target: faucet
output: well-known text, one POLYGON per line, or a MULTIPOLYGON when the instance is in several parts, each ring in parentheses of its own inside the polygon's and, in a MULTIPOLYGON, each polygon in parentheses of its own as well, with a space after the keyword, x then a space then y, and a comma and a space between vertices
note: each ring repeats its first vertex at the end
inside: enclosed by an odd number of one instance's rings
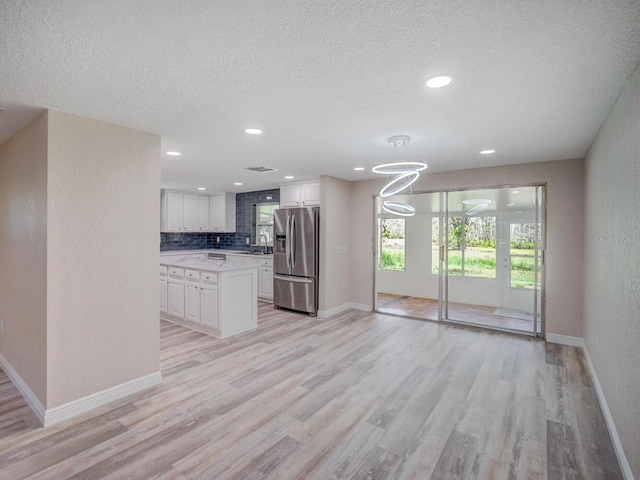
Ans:
POLYGON ((264 237, 264 243, 262 251, 264 253, 268 252, 267 251, 267 246, 268 238, 266 234, 261 234, 259 238, 259 242, 262 246, 263 239, 264 237))

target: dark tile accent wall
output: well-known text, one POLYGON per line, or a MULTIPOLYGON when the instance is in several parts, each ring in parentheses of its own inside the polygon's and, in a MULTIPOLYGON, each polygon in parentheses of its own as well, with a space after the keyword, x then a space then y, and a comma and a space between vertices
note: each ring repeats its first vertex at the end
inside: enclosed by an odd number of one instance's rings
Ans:
POLYGON ((252 205, 256 203, 264 203, 268 202, 279 203, 280 195, 279 189, 274 189, 272 190, 267 190, 237 194, 236 199, 236 233, 240 233, 248 235, 244 238, 250 238, 251 230, 251 224, 252 220, 251 216, 252 212, 252 205), (272 197, 271 199, 267 199, 267 197, 272 197))
POLYGON ((241 193, 236 195, 236 233, 161 233, 160 251, 181 250, 193 250, 215 248, 242 250, 251 250, 250 246, 245 241, 251 237, 251 210, 252 204, 257 203, 271 202, 278 203, 280 195, 279 189, 241 193), (273 199, 266 199, 269 195, 273 199))
POLYGON ((179 250, 194 250, 210 248, 210 244, 209 233, 201 233, 161 233, 160 251, 179 250))

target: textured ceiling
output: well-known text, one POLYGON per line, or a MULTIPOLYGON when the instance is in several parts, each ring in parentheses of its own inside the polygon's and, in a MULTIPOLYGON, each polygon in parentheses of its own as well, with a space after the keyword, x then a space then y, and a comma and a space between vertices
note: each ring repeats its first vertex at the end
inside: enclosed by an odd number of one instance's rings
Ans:
POLYGON ((386 160, 423 158, 434 171, 583 157, 624 83, 640 59, 640 0, 485 0, 481 1, 425 0, 418 1, 192 0, 4 1, 0 5, 0 110, 0 142, 5 140, 43 108, 61 110, 162 135, 163 150, 181 150, 181 158, 162 157, 162 186, 192 189, 201 185, 213 190, 248 191, 277 185, 287 173, 301 179, 327 174, 349 180, 372 177, 369 168, 386 160), (437 90, 425 88, 424 80, 442 73, 454 77, 450 86, 437 90), (388 136, 410 134, 412 143, 396 152, 387 143, 388 136), (266 165, 279 169, 273 173, 247 172, 244 167, 266 165), (249 126, 263 128, 262 136, 248 136, 242 131, 249 126), (495 148, 498 152, 484 158, 477 153, 483 148, 495 148), (366 172, 353 172, 353 166, 366 166, 366 172), (233 187, 233 181, 244 181, 244 187, 233 187))

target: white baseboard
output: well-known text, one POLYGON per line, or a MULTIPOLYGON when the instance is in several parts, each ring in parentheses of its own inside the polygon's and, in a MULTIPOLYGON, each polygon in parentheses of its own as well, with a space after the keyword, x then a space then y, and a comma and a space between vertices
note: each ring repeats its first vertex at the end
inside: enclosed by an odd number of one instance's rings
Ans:
POLYGON ((579 347, 585 349, 585 345, 583 339, 579 337, 575 337, 563 335, 547 333, 546 336, 546 341, 550 343, 561 344, 563 345, 579 347))
POLYGON ((317 314, 318 318, 327 318, 332 316, 343 312, 350 309, 359 310, 368 312, 372 311, 371 305, 355 303, 356 302, 351 302, 332 308, 328 310, 319 310, 317 314))
POLYGON ((624 452, 620 438, 617 432, 613 418, 609 408, 587 348, 582 338, 555 334, 546 334, 546 342, 578 347, 582 348, 587 362, 587 367, 593 383, 595 392, 600 404, 608 431, 613 444, 614 450, 620 467, 625 480, 634 480, 634 477, 624 452))
POLYGON ((606 399, 587 348, 584 345, 583 349, 587 363, 588 370, 592 379, 597 397, 600 403, 605 420, 614 448, 623 476, 625 480, 635 480, 627 459, 610 410, 607 403, 606 399))
POLYGON ((0 365, 19 392, 33 411, 41 424, 45 425, 45 408, 41 402, 6 358, 0 353, 0 365))
POLYGON ((86 412, 106 404, 162 383, 161 371, 159 371, 115 386, 59 406, 46 410, 43 424, 45 427, 86 412))
POLYGON ((161 372, 159 371, 92 394, 54 408, 46 409, 18 373, 2 354, 0 354, 0 364, 32 410, 42 425, 46 427, 86 412, 111 402, 159 384, 162 382, 161 372))

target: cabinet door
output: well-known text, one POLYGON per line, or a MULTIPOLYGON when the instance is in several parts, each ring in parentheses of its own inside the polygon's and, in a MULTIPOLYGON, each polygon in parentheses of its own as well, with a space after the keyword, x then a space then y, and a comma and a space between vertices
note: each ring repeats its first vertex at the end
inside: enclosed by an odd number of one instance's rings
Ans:
POLYGON ((184 194, 184 229, 188 231, 197 231, 198 229, 199 218, 198 213, 198 196, 190 194, 184 194))
POLYGON ((167 310, 169 314, 179 317, 184 318, 184 283, 175 281, 170 279, 168 282, 168 288, 167 286, 168 293, 167 310))
POLYGON ((320 187, 319 183, 312 183, 308 184, 301 184, 301 202, 303 206, 316 206, 320 205, 320 187))
POLYGON ((218 321, 218 290, 216 286, 204 285, 200 289, 201 315, 201 323, 204 325, 215 328, 219 328, 218 321))
POLYGON ((160 304, 160 312, 167 313, 167 279, 165 276, 161 276, 159 280, 160 280, 159 290, 160 304))
POLYGON ((184 224, 184 197, 182 193, 167 192, 166 197, 167 218, 166 231, 182 231, 184 224))
POLYGON ((210 201, 209 196, 198 196, 198 229, 201 231, 208 231, 210 227, 210 201))
POLYGON ((213 231, 224 231, 225 227, 226 217, 226 210, 225 199, 224 195, 215 195, 210 197, 210 229, 213 231))
POLYGON ((185 320, 194 321, 192 322, 200 323, 200 289, 199 284, 193 284, 187 282, 185 285, 185 320))
POLYGON ((280 187, 280 207, 298 207, 301 205, 300 200, 300 184, 295 184, 293 185, 286 185, 280 187))
POLYGON ((269 299, 273 299, 273 268, 266 266, 261 266, 259 272, 259 296, 265 298, 269 299))

